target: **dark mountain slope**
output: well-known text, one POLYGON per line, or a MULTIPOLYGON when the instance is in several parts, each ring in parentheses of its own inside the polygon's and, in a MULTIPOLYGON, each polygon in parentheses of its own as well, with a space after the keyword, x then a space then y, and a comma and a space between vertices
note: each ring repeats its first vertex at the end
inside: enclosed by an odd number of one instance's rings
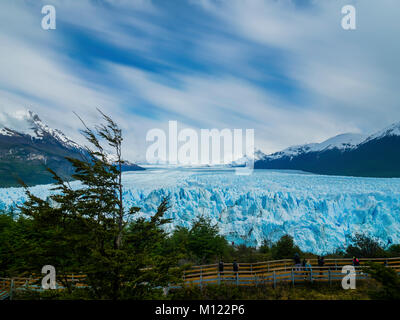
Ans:
POLYGON ((400 126, 397 124, 386 129, 379 133, 369 137, 358 145, 345 148, 328 148, 323 150, 302 152, 292 155, 282 152, 278 154, 267 156, 260 160, 255 162, 255 169, 288 169, 301 170, 314 173, 332 175, 358 176, 371 177, 400 177, 400 137, 397 133, 400 126))

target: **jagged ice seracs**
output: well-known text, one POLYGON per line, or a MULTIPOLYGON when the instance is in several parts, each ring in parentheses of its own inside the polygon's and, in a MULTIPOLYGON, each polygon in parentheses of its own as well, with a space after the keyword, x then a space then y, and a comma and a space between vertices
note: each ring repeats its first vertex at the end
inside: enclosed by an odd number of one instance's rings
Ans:
MULTIPOLYGON (((350 237, 360 232, 378 238, 384 247, 393 243, 400 243, 400 178, 366 178, 317 175, 293 171, 255 170, 251 176, 236 176, 233 169, 225 168, 154 168, 139 172, 127 172, 123 174, 124 190, 124 202, 126 206, 140 206, 142 211, 136 216, 149 217, 154 214, 163 196, 171 195, 171 207, 166 214, 166 218, 172 218, 172 223, 166 226, 167 231, 171 231, 177 226, 190 227, 195 218, 201 215, 209 218, 218 225, 221 234, 237 244, 260 246, 264 240, 276 241, 285 234, 292 235, 296 244, 303 250, 323 254, 346 248, 349 243, 350 237)), ((22 188, 2 188, 0 192, 0 209, 8 209, 24 202, 26 198, 22 188)), ((51 193, 49 185, 31 187, 31 191, 45 200, 51 193)), ((72 182, 73 187, 79 187, 78 182, 72 182)))

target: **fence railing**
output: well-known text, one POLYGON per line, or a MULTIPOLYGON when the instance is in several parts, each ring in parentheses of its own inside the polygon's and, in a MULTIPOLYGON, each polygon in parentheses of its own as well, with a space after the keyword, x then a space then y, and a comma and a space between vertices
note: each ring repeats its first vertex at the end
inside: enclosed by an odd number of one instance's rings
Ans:
MULTIPOLYGON (((254 263, 243 263, 239 264, 239 271, 233 271, 233 263, 224 263, 224 271, 219 271, 218 264, 195 266, 188 270, 184 274, 184 285, 196 285, 203 286, 209 284, 218 284, 225 283, 249 286, 247 285, 273 284, 275 287, 278 282, 290 282, 293 284, 308 281, 312 282, 316 281, 327 282, 342 280, 345 275, 342 272, 342 267, 346 265, 352 265, 352 259, 325 259, 324 266, 318 266, 318 259, 308 259, 311 265, 310 269, 294 266, 293 260, 288 259, 254 263)), ((394 269, 400 273, 400 258, 373 258, 369 259, 359 259, 361 265, 356 267, 356 277, 360 280, 368 279, 368 275, 362 271, 362 266, 369 262, 374 262, 383 264, 394 269)))
MULTIPOLYGON (((289 259, 252 263, 239 263, 239 271, 234 272, 232 263, 224 263, 224 270, 219 272, 217 264, 194 266, 184 272, 183 277, 183 281, 184 285, 197 285, 201 287, 210 284, 220 284, 224 283, 240 286, 256 286, 264 284, 271 284, 275 287, 280 282, 292 283, 293 284, 309 281, 328 282, 341 281, 345 275, 342 272, 342 267, 346 265, 352 265, 352 259, 343 258, 339 259, 325 259, 324 267, 318 266, 318 259, 308 259, 311 265, 309 270, 293 265, 293 260, 289 259)), ((42 275, 33 274, 29 277, 0 278, 0 299, 11 298, 16 290, 20 289, 41 290, 41 285, 42 275)), ((362 271, 362 266, 369 262, 374 262, 379 263, 391 268, 400 273, 400 258, 365 258, 360 260, 360 267, 356 267, 356 276, 358 280, 364 280, 368 278, 368 274, 362 271)), ((59 277, 56 285, 57 289, 65 289, 64 282, 72 285, 77 288, 86 286, 85 281, 86 275, 82 274, 72 274, 59 277)))
MULTIPOLYGON (((41 290, 41 286, 42 276, 34 274, 29 277, 22 277, 4 278, 0 277, 0 300, 8 298, 12 299, 15 290, 27 289, 32 290, 41 290)), ((59 277, 56 283, 56 289, 65 289, 65 283, 71 284, 75 287, 86 287, 85 281, 86 275, 82 274, 71 274, 69 275, 62 276, 62 279, 59 277)))

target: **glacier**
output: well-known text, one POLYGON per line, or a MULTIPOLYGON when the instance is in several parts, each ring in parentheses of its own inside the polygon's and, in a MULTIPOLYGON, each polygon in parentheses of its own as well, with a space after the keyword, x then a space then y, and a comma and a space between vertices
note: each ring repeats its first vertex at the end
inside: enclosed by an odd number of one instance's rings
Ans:
MULTIPOLYGON (((288 234, 293 236, 296 244, 303 250, 323 254, 346 248, 351 236, 357 233, 363 233, 379 239, 383 246, 393 243, 400 243, 400 178, 367 178, 317 175, 298 171, 282 170, 255 170, 251 176, 236 176, 233 168, 170 168, 154 167, 145 171, 127 172, 123 174, 124 191, 124 202, 126 206, 137 206, 142 208, 137 216, 148 218, 156 211, 158 205, 163 197, 169 195, 171 199, 171 207, 166 214, 166 218, 171 218, 172 222, 165 227, 170 232, 177 226, 189 227, 196 217, 202 215, 210 218, 212 222, 218 224, 221 234, 234 243, 260 246, 264 240, 276 241, 283 235, 288 234)), ((7 209, 22 204, 26 199, 23 188, 2 188, 0 192, 0 209, 7 209)), ((32 193, 44 199, 52 193, 50 184, 30 187, 32 193)), ((80 185, 76 182, 72 182, 73 188, 80 185)))

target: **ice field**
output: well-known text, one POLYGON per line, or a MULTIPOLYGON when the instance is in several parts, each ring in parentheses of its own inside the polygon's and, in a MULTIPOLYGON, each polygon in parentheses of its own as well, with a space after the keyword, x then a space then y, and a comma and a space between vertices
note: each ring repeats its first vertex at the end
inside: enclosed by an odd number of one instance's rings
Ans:
MULTIPOLYGON (((189 169, 155 168, 144 171, 124 173, 124 201, 127 206, 134 205, 142 208, 140 215, 147 217, 154 213, 163 196, 170 195, 172 207, 165 216, 173 221, 167 228, 171 230, 177 225, 190 226, 194 218, 199 215, 210 217, 214 223, 218 223, 221 233, 237 244, 260 245, 264 239, 275 241, 285 234, 291 234, 302 249, 319 253, 331 252, 346 245, 350 236, 360 232, 379 238, 383 245, 400 242, 400 178, 362 178, 316 175, 301 172, 289 171, 257 170, 250 176, 236 176, 234 170, 226 168, 209 168, 189 169)), ((2 188, 0 192, 0 209, 6 209, 21 203, 26 199, 22 188, 2 188)), ((30 191, 44 199, 50 194, 50 185, 32 187, 30 191)))

